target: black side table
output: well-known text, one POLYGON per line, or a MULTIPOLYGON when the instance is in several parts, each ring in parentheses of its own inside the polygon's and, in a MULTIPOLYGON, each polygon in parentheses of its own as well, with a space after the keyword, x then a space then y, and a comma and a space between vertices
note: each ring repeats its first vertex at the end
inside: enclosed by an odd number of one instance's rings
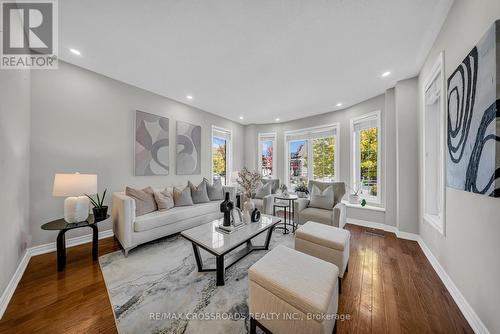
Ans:
POLYGON ((290 215, 289 220, 290 225, 292 225, 292 233, 295 233, 296 228, 298 223, 294 221, 295 217, 295 207, 294 202, 298 199, 298 195, 290 194, 285 195, 281 194, 274 195, 273 212, 275 214, 275 207, 284 208, 285 214, 285 227, 284 229, 287 234, 288 230, 286 226, 286 220, 287 210, 283 206, 287 206, 288 210, 288 214, 290 215), (277 199, 280 202, 276 202, 277 199))
MULTIPOLYGON (((57 238, 57 267, 58 271, 62 271, 65 269, 66 261, 66 256, 65 233, 70 230, 78 228, 86 227, 90 227, 93 231, 92 252, 93 259, 95 262, 98 258, 98 228, 97 223, 103 220, 95 220, 93 215, 89 215, 86 221, 79 222, 75 223, 69 223, 62 219, 55 220, 44 224, 40 227, 44 230, 59 230, 57 238)), ((106 219, 110 217, 110 215, 107 215, 106 219)))

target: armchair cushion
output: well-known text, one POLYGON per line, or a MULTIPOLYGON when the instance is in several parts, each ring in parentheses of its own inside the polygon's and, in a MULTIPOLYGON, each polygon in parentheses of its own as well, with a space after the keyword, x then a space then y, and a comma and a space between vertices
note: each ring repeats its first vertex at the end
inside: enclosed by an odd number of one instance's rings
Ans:
POLYGON ((304 223, 308 221, 312 221, 324 224, 334 226, 333 217, 333 209, 328 210, 308 207, 303 210, 299 212, 299 223, 304 223))

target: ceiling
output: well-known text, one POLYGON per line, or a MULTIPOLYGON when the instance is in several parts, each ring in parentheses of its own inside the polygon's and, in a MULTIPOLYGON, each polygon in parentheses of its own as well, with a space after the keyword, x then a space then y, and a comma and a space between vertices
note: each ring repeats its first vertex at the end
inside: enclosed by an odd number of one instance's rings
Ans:
POLYGON ((382 93, 397 81, 417 75, 442 25, 453 0, 301 0, 226 0, 222 1, 154 0, 65 0, 59 2, 59 14, 60 58, 71 63, 244 124, 286 121, 344 108, 382 93), (69 48, 81 51, 81 56, 74 55, 69 48), (382 78, 380 74, 390 70, 392 75, 382 78))

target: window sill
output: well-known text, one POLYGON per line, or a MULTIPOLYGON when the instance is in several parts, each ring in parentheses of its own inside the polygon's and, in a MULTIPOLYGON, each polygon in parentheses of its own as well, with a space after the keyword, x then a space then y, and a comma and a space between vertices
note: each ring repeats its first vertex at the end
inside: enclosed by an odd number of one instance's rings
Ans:
POLYGON ((368 204, 363 207, 361 204, 352 204, 345 200, 343 200, 342 203, 346 205, 346 207, 359 209, 366 210, 382 212, 384 212, 387 210, 383 207, 380 207, 368 205, 368 204))

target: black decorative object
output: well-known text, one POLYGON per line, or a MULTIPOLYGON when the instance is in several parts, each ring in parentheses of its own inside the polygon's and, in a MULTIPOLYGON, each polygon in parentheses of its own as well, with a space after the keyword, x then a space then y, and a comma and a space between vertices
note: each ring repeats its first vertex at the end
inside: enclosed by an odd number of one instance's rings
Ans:
POLYGON ((229 199, 230 194, 227 191, 225 194, 225 199, 220 205, 220 210, 224 215, 223 222, 223 226, 230 226, 231 224, 231 214, 230 216, 231 211, 234 207, 234 203, 229 199))
POLYGON ((106 219, 108 210, 108 206, 103 206, 98 208, 96 207, 95 207, 92 209, 95 219, 99 221, 106 219))
POLYGON ((260 211, 256 208, 255 208, 252 213, 251 216, 251 221, 254 222, 258 222, 260 219, 261 215, 260 211))
POLYGON ((498 76, 500 64, 500 21, 497 21, 479 42, 470 52, 448 79, 447 160, 447 185, 453 188, 494 197, 500 197, 500 156, 499 152, 500 142, 499 130, 500 118, 500 94, 497 87, 498 76))

